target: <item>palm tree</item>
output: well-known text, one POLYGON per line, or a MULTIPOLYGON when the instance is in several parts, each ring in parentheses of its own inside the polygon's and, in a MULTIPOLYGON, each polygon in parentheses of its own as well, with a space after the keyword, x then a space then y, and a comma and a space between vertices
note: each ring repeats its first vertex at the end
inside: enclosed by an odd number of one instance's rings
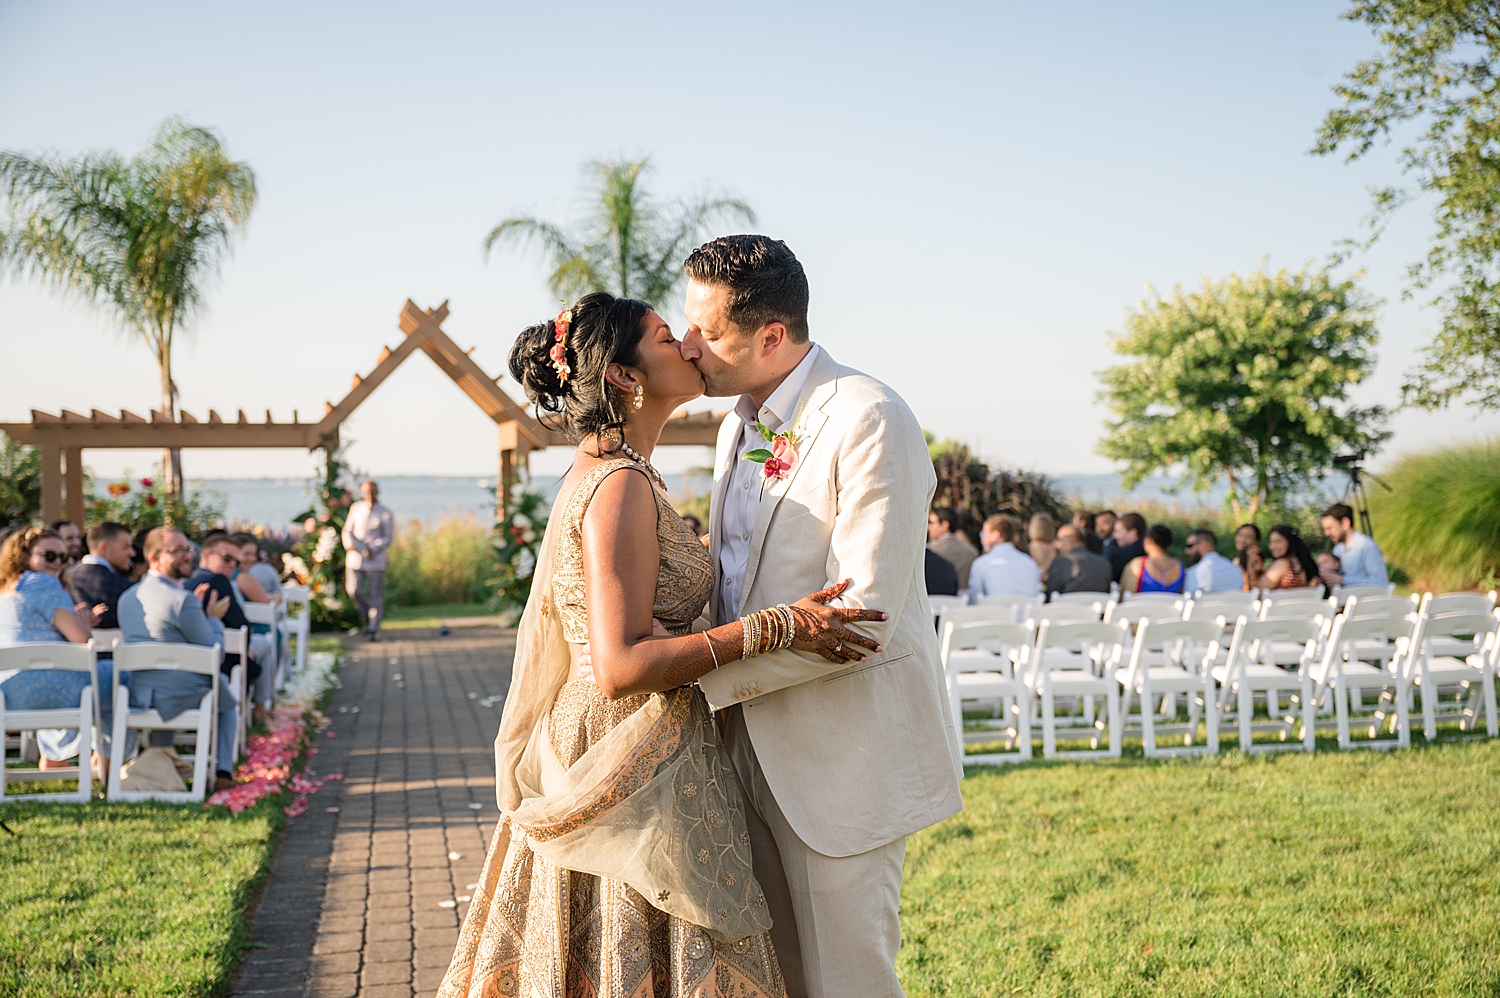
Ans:
MULTIPOLYGON (((171 372, 174 340, 203 305, 206 284, 217 275, 220 258, 247 223, 256 198, 255 176, 247 165, 230 160, 215 132, 172 118, 162 124, 148 146, 130 160, 110 151, 71 158, 0 151, 0 273, 35 276, 56 290, 113 311, 125 330, 145 341, 160 369, 161 410, 175 422, 178 391, 171 372)), ((165 451, 163 476, 172 495, 182 491, 180 450, 165 451)))
POLYGON ((739 220, 752 225, 756 217, 751 207, 739 200, 719 195, 706 195, 659 204, 646 190, 642 180, 649 171, 649 159, 592 161, 585 166, 587 209, 580 228, 571 233, 552 223, 527 216, 504 219, 489 234, 484 243, 486 258, 497 242, 539 243, 553 268, 547 282, 556 295, 570 301, 592 291, 606 291, 622 297, 632 297, 663 307, 675 294, 683 278, 682 263, 688 252, 722 221, 739 220))

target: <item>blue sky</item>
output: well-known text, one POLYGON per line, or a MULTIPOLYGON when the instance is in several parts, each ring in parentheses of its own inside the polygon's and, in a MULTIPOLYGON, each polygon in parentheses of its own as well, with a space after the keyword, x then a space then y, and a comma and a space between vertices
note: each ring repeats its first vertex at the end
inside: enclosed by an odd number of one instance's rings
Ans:
MULTIPOLYGON (((1145 293, 1269 263, 1273 268, 1320 260, 1368 214, 1367 184, 1394 179, 1388 152, 1356 165, 1305 155, 1339 75, 1375 45, 1366 29, 1337 19, 1342 3, 754 4, 41 4, 0 0, 0 148, 134 151, 169 114, 215 127, 259 176, 261 202, 176 367, 186 410, 317 415, 399 338, 395 318, 407 296, 426 307, 450 300, 449 333, 489 372, 501 371, 515 331, 555 310, 540 259, 509 250, 484 261, 480 242, 499 218, 523 211, 566 222, 578 203, 580 166, 594 156, 651 154, 660 195, 714 187, 743 197, 759 211, 759 228, 789 241, 812 278, 812 334, 838 358, 892 383, 934 433, 964 439, 990 459, 1060 474, 1112 470, 1094 451, 1104 417, 1093 372, 1112 362, 1105 335, 1145 293)), ((23 419, 29 409, 151 409, 158 395, 150 355, 98 316, 30 285, 0 282, 0 419, 23 419)), ((413 357, 348 423, 352 461, 375 474, 494 473, 494 426, 423 357, 413 357)), ((1380 368, 1359 399, 1395 403, 1401 378, 1438 317, 1401 297, 1403 266, 1423 253, 1431 207, 1420 203, 1406 211, 1377 250, 1354 259, 1368 290, 1384 299, 1380 368)), ((1462 411, 1399 414, 1387 455, 1500 430, 1500 418, 1462 411)), ((188 452, 189 475, 305 475, 312 459, 293 451, 188 452)), ((98 473, 147 468, 153 454, 90 452, 98 473)), ((662 456, 667 471, 703 460, 692 450, 662 456)), ((564 453, 537 458, 538 471, 558 470, 564 453)))

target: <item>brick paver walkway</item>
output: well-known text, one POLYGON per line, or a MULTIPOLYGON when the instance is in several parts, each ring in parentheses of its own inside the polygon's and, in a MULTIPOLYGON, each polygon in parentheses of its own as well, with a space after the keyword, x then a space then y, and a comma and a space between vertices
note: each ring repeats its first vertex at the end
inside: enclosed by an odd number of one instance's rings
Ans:
POLYGON ((352 641, 330 710, 335 738, 322 738, 315 768, 322 774, 342 769, 346 778, 311 796, 308 812, 291 820, 252 926, 252 951, 245 961, 235 995, 337 998, 409 998, 434 994, 451 955, 472 883, 477 881, 497 813, 494 801, 492 744, 509 679, 513 632, 487 628, 456 628, 446 638, 433 631, 388 631, 381 645, 352 641))

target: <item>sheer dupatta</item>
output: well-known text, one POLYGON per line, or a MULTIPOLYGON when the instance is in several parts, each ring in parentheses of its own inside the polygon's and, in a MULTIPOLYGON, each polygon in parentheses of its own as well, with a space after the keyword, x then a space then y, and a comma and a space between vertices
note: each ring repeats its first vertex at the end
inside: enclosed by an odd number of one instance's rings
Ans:
MULTIPOLYGON (((570 496, 558 496, 539 553, 531 594, 518 628, 512 679, 496 741, 497 802, 506 822, 524 835, 532 851, 559 867, 624 881, 659 909, 697 925, 730 943, 770 929, 770 919, 762 892, 753 875, 743 801, 734 775, 716 737, 710 713, 697 687, 687 686, 651 696, 645 704, 590 746, 576 762, 567 767, 555 752, 548 730, 549 715, 571 672, 571 659, 552 589, 559 544, 575 543, 561 514, 570 496)), ((503 853, 510 830, 500 829, 494 847, 503 853)))

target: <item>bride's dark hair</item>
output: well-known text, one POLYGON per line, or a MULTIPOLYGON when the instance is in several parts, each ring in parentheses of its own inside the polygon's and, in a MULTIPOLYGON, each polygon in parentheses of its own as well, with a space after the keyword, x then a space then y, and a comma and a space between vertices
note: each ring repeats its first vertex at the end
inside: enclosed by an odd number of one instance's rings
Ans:
POLYGON ((509 355, 509 371, 537 407, 539 420, 574 443, 588 436, 597 435, 600 453, 616 453, 623 442, 625 410, 618 390, 606 382, 605 373, 610 364, 635 365, 639 359, 639 346, 645 331, 645 320, 652 307, 640 301, 598 292, 585 295, 572 306, 572 320, 565 339, 566 358, 572 374, 562 383, 550 353, 555 343, 555 324, 553 319, 526 328, 518 336, 509 355))

